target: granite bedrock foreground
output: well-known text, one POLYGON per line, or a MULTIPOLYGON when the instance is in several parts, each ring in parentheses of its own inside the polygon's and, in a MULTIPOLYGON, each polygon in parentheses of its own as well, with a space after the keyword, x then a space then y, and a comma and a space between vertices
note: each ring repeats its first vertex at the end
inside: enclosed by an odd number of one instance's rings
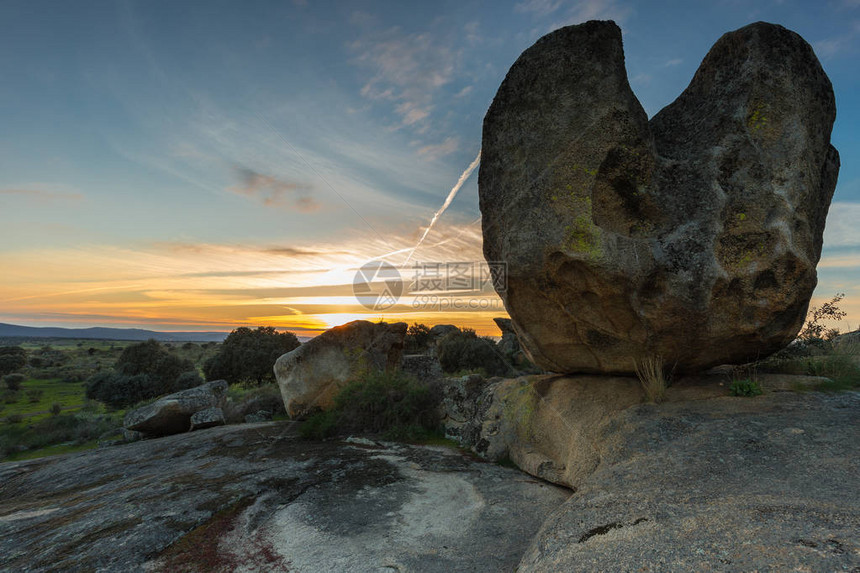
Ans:
POLYGON ((779 392, 775 385, 757 398, 734 398, 692 383, 671 388, 668 401, 660 405, 634 404, 602 419, 592 444, 596 462, 590 472, 579 474, 576 491, 561 488, 518 471, 476 459, 459 450, 358 441, 306 442, 294 437, 294 423, 282 422, 220 427, 63 456, 0 464, 0 571, 86 570, 119 571, 515 571, 858 571, 860 557, 860 393, 779 392))

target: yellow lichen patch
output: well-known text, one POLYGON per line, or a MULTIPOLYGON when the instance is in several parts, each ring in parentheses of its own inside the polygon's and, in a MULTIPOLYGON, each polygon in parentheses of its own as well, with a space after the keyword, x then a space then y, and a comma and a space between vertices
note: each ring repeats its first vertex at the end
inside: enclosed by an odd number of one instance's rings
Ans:
POLYGON ((765 108, 764 104, 759 102, 753 106, 750 113, 747 118, 747 127, 749 131, 753 133, 757 132, 763 128, 768 124, 768 118, 765 114, 765 108))
POLYGON ((503 405, 503 418, 515 428, 520 438, 533 439, 533 430, 537 406, 539 397, 532 384, 524 380, 516 385, 501 392, 501 397, 503 405))

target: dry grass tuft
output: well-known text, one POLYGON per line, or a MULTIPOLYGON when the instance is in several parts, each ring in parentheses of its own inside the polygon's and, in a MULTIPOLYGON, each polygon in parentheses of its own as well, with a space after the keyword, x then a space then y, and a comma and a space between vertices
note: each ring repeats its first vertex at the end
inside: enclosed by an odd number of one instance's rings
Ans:
POLYGON ((650 356, 639 361, 635 361, 635 367, 637 375, 644 390, 649 402, 657 404, 663 401, 668 383, 665 376, 664 366, 662 357, 658 356, 650 356))

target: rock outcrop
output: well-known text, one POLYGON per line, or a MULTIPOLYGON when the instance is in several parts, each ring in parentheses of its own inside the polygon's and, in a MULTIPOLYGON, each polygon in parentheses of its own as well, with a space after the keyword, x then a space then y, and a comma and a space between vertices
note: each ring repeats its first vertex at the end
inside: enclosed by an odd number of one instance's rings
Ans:
POLYGON ((548 519, 521 562, 519 571, 743 571, 766 570, 849 571, 860 566, 860 482, 855 477, 860 471, 860 393, 826 394, 787 391, 800 386, 814 386, 823 379, 805 376, 759 375, 765 394, 755 398, 729 396, 730 379, 721 374, 685 377, 667 389, 666 401, 658 405, 646 404, 637 380, 623 377, 545 376, 486 380, 471 376, 450 382, 445 389, 446 433, 490 460, 509 460, 530 474, 573 488, 576 493, 548 519))
POLYGON ((228 383, 223 380, 209 382, 200 386, 165 396, 152 403, 126 413, 124 420, 124 429, 132 431, 140 432, 152 436, 161 436, 190 431, 192 416, 198 412, 212 408, 223 408, 225 402, 228 383))
POLYGON ((325 410, 333 407, 333 400, 344 384, 370 370, 385 370, 399 368, 407 327, 407 323, 375 323, 359 320, 330 329, 294 350, 280 357, 275 363, 274 370, 288 415, 292 418, 301 418, 316 410, 325 410))
POLYGON ((659 355, 678 372, 703 369, 717 364, 746 362, 778 350, 792 340, 802 324, 814 286, 825 219, 836 182, 840 157, 829 141, 836 110, 832 87, 810 46, 799 35, 774 24, 756 23, 724 35, 708 53, 685 92, 649 121, 627 81, 620 30, 614 23, 594 21, 553 31, 523 53, 509 71, 484 120, 479 186, 486 260, 507 263, 506 289, 499 290, 524 348, 537 366, 552 372, 632 373, 638 360, 659 355))
POLYGON ((781 392, 753 398, 722 397, 629 408, 606 429, 614 438, 602 448, 600 464, 579 486, 573 496, 547 520, 517 569, 522 572, 591 571, 860 571, 860 457, 860 393, 835 394, 781 392))
POLYGON ((65 456, 0 464, 0 570, 24 573, 40 571, 234 571, 311 573, 353 571, 512 571, 546 516, 568 498, 571 492, 528 477, 517 470, 483 462, 451 449, 382 444, 369 440, 311 442, 295 436, 296 424, 270 423, 221 427, 65 456))

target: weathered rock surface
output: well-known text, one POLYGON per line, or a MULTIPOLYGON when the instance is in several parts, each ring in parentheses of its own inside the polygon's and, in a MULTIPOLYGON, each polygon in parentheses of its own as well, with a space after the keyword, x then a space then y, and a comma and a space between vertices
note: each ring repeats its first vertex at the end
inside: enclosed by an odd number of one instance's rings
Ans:
POLYGON ((374 323, 358 320, 328 330, 294 350, 282 356, 276 361, 274 369, 287 413, 293 418, 301 418, 316 410, 331 408, 333 400, 342 386, 362 373, 371 369, 382 370, 397 368, 400 364, 407 327, 407 323, 374 323))
POLYGON ((247 414, 244 418, 245 423, 256 423, 268 421, 272 419, 272 413, 268 411, 264 410, 260 410, 255 413, 247 414))
POLYGON ((617 435, 602 452, 599 467, 581 483, 572 498, 548 519, 518 568, 524 572, 587 571, 860 571, 860 394, 776 393, 751 399, 727 397, 632 407, 614 421, 617 435))
POLYGON ((514 368, 520 368, 529 366, 527 359, 522 349, 511 319, 498 317, 493 319, 495 323, 500 330, 502 335, 497 345, 497 349, 514 368))
POLYGON ((441 366, 436 356, 429 354, 414 354, 403 356, 401 364, 401 370, 406 373, 423 382, 432 382, 440 380, 443 376, 441 366))
POLYGON ((607 376, 600 384, 591 376, 540 376, 482 381, 479 377, 465 377, 446 386, 446 432, 488 459, 509 459, 531 474, 575 489, 574 495, 546 522, 521 564, 522 571, 851 571, 860 561, 860 393, 827 394, 786 390, 819 384, 823 378, 769 374, 758 377, 765 394, 754 398, 729 397, 730 379, 723 374, 683 378, 666 390, 666 401, 658 405, 645 404, 637 379, 607 376))
POLYGON ((743 363, 768 354, 791 342, 801 326, 814 287, 825 219, 837 178, 840 157, 829 142, 835 111, 833 88, 809 45, 798 35, 774 24, 756 23, 724 35, 709 52, 685 92, 650 121, 628 85, 620 31, 613 22, 591 22, 554 31, 525 51, 511 68, 485 117, 479 183, 485 258, 507 263, 507 290, 500 292, 522 344, 536 365, 553 372, 633 373, 635 360, 657 355, 681 373, 724 363, 743 363))
POLYGON ((193 431, 223 425, 226 423, 222 409, 218 407, 211 407, 194 413, 191 417, 190 422, 191 427, 189 428, 193 431))
POLYGON ((197 412, 211 408, 223 408, 228 386, 227 382, 223 380, 209 382, 200 386, 175 393, 161 398, 153 403, 131 411, 126 414, 124 420, 124 429, 140 432, 151 435, 160 436, 189 431, 191 427, 191 418, 197 412))
POLYGON ((570 491, 548 485, 514 470, 475 460, 451 449, 381 444, 368 440, 345 442, 308 442, 294 438, 293 423, 228 426, 64 456, 0 464, 0 570, 22 572, 45 571, 289 571, 293 572, 358 571, 512 571, 545 517, 569 496, 570 491))

